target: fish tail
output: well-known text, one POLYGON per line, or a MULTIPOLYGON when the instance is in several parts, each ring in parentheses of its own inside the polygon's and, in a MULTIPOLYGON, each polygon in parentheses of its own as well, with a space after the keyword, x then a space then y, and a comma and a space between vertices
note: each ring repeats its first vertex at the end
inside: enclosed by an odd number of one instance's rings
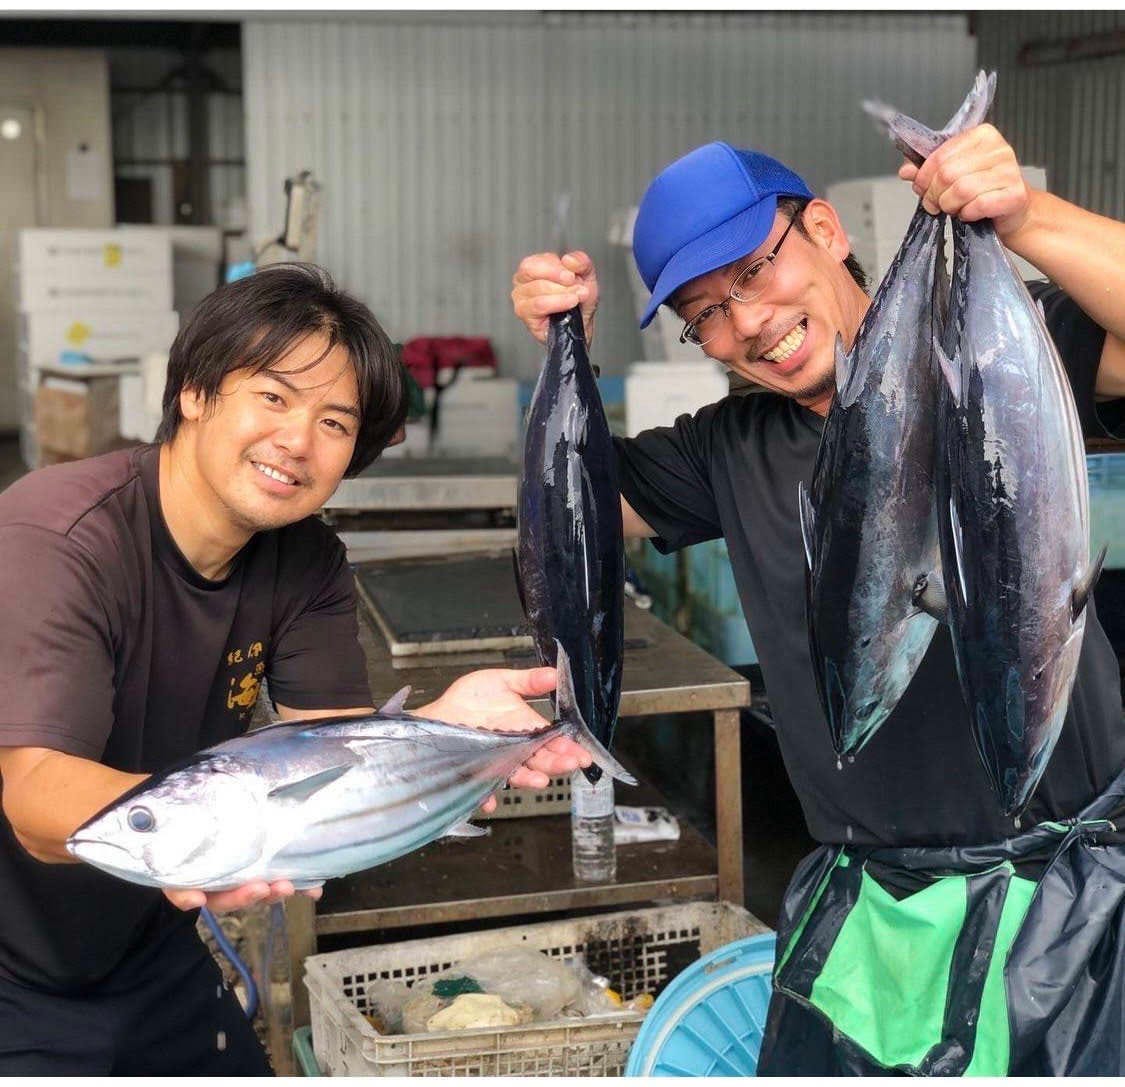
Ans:
POLYGON ((995 92, 996 74, 979 71, 973 85, 959 108, 941 130, 932 129, 886 104, 875 100, 864 100, 863 107, 907 158, 919 165, 943 143, 951 137, 983 122, 991 106, 995 92))
POLYGON ((583 718, 575 696, 572 671, 569 656, 556 638, 557 656, 556 660, 557 676, 556 702, 558 723, 563 733, 589 750, 593 757, 595 765, 613 777, 629 785, 636 785, 637 781, 610 753, 594 735, 583 718))

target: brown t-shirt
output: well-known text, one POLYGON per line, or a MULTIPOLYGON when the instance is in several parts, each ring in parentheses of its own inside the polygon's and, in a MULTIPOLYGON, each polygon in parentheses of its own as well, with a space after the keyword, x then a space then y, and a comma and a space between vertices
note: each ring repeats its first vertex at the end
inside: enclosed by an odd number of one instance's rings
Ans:
MULTIPOLYGON (((33 472, 0 494, 0 692, 0 745, 48 747, 129 772, 150 772, 246 731, 263 678, 275 703, 308 710, 363 706, 371 703, 363 655, 357 639, 354 585, 341 542, 316 518, 252 537, 222 581, 208 581, 191 568, 168 532, 158 501, 158 446, 147 446, 33 472)), ((84 865, 41 864, 21 849, 0 812, 0 975, 39 988, 70 992, 102 980, 120 961, 172 925, 194 923, 194 915, 174 910, 159 891, 128 884, 84 865)))

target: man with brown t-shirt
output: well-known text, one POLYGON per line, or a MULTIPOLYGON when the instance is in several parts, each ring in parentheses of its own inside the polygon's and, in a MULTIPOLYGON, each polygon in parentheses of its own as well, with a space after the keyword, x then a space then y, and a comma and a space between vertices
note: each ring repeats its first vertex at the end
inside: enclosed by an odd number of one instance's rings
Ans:
MULTIPOLYGON (((262 1049, 194 929, 197 907, 226 910, 291 896, 291 883, 252 883, 227 892, 161 891, 133 885, 72 861, 63 843, 81 823, 151 772, 246 730, 263 680, 282 719, 367 712, 373 705, 357 635, 355 591, 342 544, 314 515, 342 479, 368 465, 402 428, 406 403, 403 375, 391 344, 367 308, 310 265, 274 266, 211 294, 172 346, 159 443, 34 472, 0 495, 0 689, 5 693, 0 711, 0 1075, 238 1075, 270 1072, 262 1049)), ((522 700, 553 689, 554 669, 482 671, 465 676, 420 712, 432 717, 494 728, 520 728, 544 723, 522 700)), ((546 746, 510 779, 517 785, 544 786, 549 776, 591 763, 581 747, 561 738, 546 746)))

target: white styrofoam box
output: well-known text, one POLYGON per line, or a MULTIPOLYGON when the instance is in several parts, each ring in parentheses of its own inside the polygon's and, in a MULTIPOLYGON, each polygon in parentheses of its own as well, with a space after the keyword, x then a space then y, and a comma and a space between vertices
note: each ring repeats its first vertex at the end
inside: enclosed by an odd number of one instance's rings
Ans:
POLYGON ((630 366, 625 379, 626 432, 630 438, 651 427, 671 425, 681 414, 692 414, 704 406, 724 398, 729 392, 728 376, 723 365, 708 359, 687 363, 681 361, 639 362, 630 366))
POLYGON ((434 453, 441 455, 481 455, 514 456, 518 440, 518 382, 512 379, 498 378, 482 368, 467 367, 461 370, 455 381, 441 394, 437 433, 434 442, 434 453))
POLYGON ((158 410, 155 414, 149 411, 145 402, 145 395, 143 373, 122 374, 119 380, 119 433, 123 438, 140 441, 149 442, 154 440, 161 416, 158 410))
POLYGON ((19 253, 20 310, 31 311, 65 308, 83 304, 103 307, 172 310, 172 249, 168 234, 160 228, 106 229, 37 229, 20 230, 19 253))
POLYGON ((20 309, 27 312, 66 311, 82 307, 116 311, 126 313, 137 310, 172 311, 173 293, 170 269, 166 276, 131 278, 118 277, 104 282, 83 281, 61 282, 50 276, 43 278, 38 271, 20 274, 20 309))
POLYGON ((171 240, 165 227, 138 227, 98 229, 27 228, 20 231, 18 260, 21 272, 33 271, 67 282, 83 279, 98 280, 107 277, 142 278, 170 273, 172 262, 171 240))
POLYGON ((57 363, 62 351, 81 351, 96 360, 139 358, 153 352, 167 353, 180 328, 177 312, 169 310, 114 310, 97 307, 76 307, 65 310, 32 311, 21 314, 21 329, 28 364, 33 368, 57 363))
POLYGON ((140 372, 143 391, 143 410, 149 415, 159 419, 162 413, 163 390, 166 382, 168 363, 168 351, 150 351, 140 357, 140 372))
MULTIPOLYGON (((669 308, 663 306, 658 309, 651 323, 640 332, 645 360, 658 361, 663 360, 696 362, 704 358, 701 347, 690 343, 682 343, 679 338, 683 323, 669 308)), ((637 206, 617 210, 611 214, 608 237, 611 244, 625 248, 624 258, 636 315, 638 322, 647 306, 650 294, 638 271, 632 253, 632 233, 637 213, 637 206)))
MULTIPOLYGON (((878 286, 897 253, 919 200, 911 187, 895 174, 837 182, 826 189, 826 200, 835 207, 847 233, 853 252, 869 276, 872 290, 878 286)), ((1046 189, 1046 173, 1042 167, 1022 167, 1024 179, 1033 188, 1046 189)), ((1010 254, 1021 277, 1028 280, 1042 278, 1042 274, 1021 258, 1010 254)), ((947 260, 951 260, 951 250, 947 245, 947 260)))

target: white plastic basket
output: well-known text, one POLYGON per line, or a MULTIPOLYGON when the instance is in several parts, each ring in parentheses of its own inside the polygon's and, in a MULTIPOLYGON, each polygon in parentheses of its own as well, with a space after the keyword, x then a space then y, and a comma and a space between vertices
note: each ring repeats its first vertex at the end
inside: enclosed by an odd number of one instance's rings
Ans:
POLYGON ((548 787, 542 789, 505 787, 496 793, 498 807, 490 814, 475 813, 473 819, 497 819, 559 814, 569 814, 571 806, 571 782, 569 776, 551 777, 548 787))
POLYGON ((440 972, 473 955, 508 946, 527 946, 558 958, 582 953, 592 971, 605 975, 626 1000, 645 992, 657 994, 681 971, 703 955, 734 940, 767 930, 750 912, 728 903, 695 902, 355 949, 313 956, 306 960, 305 984, 309 992, 313 1045, 320 1066, 328 1075, 406 1076, 608 1076, 621 1074, 644 1017, 632 1012, 506 1027, 410 1035, 380 1036, 365 1018, 367 982, 377 979, 411 982, 440 972))

